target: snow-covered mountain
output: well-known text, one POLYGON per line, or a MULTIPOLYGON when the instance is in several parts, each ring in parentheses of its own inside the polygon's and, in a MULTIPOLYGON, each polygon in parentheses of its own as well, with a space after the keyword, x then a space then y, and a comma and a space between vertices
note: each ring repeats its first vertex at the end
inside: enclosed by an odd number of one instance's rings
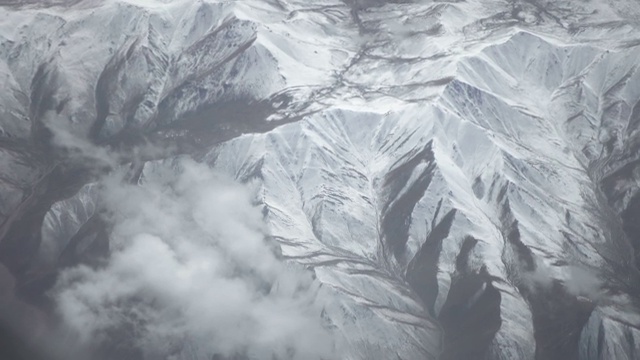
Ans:
MULTIPOLYGON (((633 359, 640 357, 640 100, 640 4, 632 0, 492 0, 488 1, 280 0, 209 1, 203 0, 17 1, 0 1, 0 200, 0 302, 6 310, 0 313, 7 334, 46 338, 55 312, 49 292, 61 270, 82 263, 98 267, 109 252, 110 227, 100 210, 100 180, 114 169, 130 168, 127 181, 143 183, 157 167, 172 168, 175 158, 186 154, 254 188, 271 238, 279 243, 282 257, 312 270, 329 302, 323 309, 323 320, 340 345, 334 356, 340 359, 633 359)), ((212 355, 182 350, 173 356, 186 359, 212 355)), ((27 341, 16 353, 35 347, 27 341)))

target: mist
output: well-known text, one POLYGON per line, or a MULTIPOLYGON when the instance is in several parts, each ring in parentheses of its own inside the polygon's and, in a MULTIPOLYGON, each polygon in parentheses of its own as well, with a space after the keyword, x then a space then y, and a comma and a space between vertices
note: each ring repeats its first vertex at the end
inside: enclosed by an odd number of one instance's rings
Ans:
POLYGON ((568 265, 564 267, 564 271, 560 274, 556 274, 550 267, 540 260, 538 260, 533 271, 523 273, 523 281, 525 286, 531 291, 535 291, 540 287, 546 289, 550 289, 554 281, 561 281, 563 287, 569 294, 593 301, 599 301, 606 293, 601 280, 597 272, 584 266, 574 265, 568 265))
POLYGON ((125 171, 114 171, 99 183, 100 210, 110 227, 110 256, 97 266, 80 265, 63 271, 51 292, 65 337, 81 353, 98 354, 104 358, 185 359, 236 358, 261 359, 323 359, 331 357, 335 350, 333 336, 323 325, 322 312, 325 301, 320 286, 313 278, 311 272, 278 259, 276 244, 269 243, 261 209, 254 205, 255 193, 251 185, 240 185, 215 173, 206 166, 187 159, 147 163, 138 185, 124 182, 125 171))

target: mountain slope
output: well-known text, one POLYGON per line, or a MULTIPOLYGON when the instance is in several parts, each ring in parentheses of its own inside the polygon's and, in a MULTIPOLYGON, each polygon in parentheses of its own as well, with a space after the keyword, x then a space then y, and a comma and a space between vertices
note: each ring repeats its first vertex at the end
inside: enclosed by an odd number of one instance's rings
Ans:
POLYGON ((344 342, 340 358, 351 359, 534 359, 634 359, 640 349, 638 241, 638 142, 640 90, 636 62, 640 47, 637 19, 640 8, 635 2, 529 1, 319 1, 312 3, 293 1, 143 1, 8 3, 2 9, 0 72, 3 77, 1 152, 3 160, 0 259, 18 283, 20 296, 29 303, 40 302, 57 269, 107 253, 94 183, 111 169, 131 164, 133 182, 154 163, 169 165, 176 155, 187 154, 240 181, 256 184, 270 236, 280 244, 282 257, 310 268, 333 300, 324 314, 335 336, 344 342))

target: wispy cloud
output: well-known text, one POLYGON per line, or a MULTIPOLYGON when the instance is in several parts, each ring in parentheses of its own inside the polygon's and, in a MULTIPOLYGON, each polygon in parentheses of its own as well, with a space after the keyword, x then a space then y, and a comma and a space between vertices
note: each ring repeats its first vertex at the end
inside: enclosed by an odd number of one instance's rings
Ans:
POLYGON ((561 281, 565 290, 572 295, 582 297, 594 301, 601 299, 605 294, 602 282, 597 272, 584 266, 570 265, 559 267, 554 270, 538 259, 534 271, 524 273, 523 276, 524 285, 528 287, 531 291, 535 291, 537 287, 550 288, 554 281, 561 281))
POLYGON ((109 221, 113 226, 110 242, 111 254, 105 264, 96 268, 81 266, 63 271, 53 292, 58 311, 67 330, 75 335, 86 348, 110 347, 118 339, 125 339, 146 358, 209 359, 215 354, 226 356, 245 355, 252 359, 319 359, 332 356, 334 345, 331 335, 322 325, 322 305, 318 298, 318 285, 308 272, 281 261, 266 240, 266 230, 260 209, 252 205, 252 193, 248 188, 219 177, 207 167, 188 160, 179 160, 170 165, 155 163, 146 167, 141 185, 124 184, 121 175, 113 174, 102 182, 101 199, 109 221))

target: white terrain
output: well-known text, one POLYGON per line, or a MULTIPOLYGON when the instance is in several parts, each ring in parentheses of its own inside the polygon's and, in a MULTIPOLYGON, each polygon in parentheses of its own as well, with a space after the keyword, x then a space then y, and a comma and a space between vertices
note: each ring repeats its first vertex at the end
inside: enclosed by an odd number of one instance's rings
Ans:
POLYGON ((278 359, 412 360, 417 359, 532 359, 631 360, 640 358, 640 5, 634 0, 95 0, 0 0, 0 335, 8 359, 174 359, 179 360, 278 359), (181 249, 200 236, 221 239, 211 257, 238 256, 233 276, 267 299, 246 302, 275 315, 268 321, 259 313, 251 320, 269 329, 250 336, 230 309, 222 331, 221 320, 193 297, 221 300, 214 290, 221 278, 209 276, 205 252, 181 249), (183 179, 185 157, 206 165, 217 175, 245 184, 251 199, 238 195, 262 215, 259 221, 241 209, 237 217, 250 217, 268 245, 249 241, 247 247, 232 246, 246 231, 224 233, 237 220, 226 213, 242 206, 224 196, 237 190, 213 191, 213 200, 222 204, 204 215, 224 219, 199 223, 201 197, 182 187, 202 184, 183 179), (172 240, 159 241, 176 253, 176 270, 154 265, 164 248, 131 246, 129 225, 138 217, 155 225, 141 233, 170 232, 172 240), (315 280, 300 280, 311 310, 277 292, 290 276, 285 268, 315 280), (133 274, 149 272, 155 282, 112 281, 110 276, 131 256, 139 256, 133 274), (167 206, 203 229, 158 220, 153 210, 170 219, 167 206), (282 326, 290 300, 304 323, 282 326), (191 297, 167 288, 188 278, 191 297), (110 192, 115 172, 130 193, 110 192), (71 297, 92 316, 79 322, 71 297), (107 325, 96 326, 101 314, 111 314, 107 325), (171 202, 144 206, 167 195, 171 202), (209 322, 197 321, 201 306, 209 322), (140 195, 136 187, 155 189, 140 195))

